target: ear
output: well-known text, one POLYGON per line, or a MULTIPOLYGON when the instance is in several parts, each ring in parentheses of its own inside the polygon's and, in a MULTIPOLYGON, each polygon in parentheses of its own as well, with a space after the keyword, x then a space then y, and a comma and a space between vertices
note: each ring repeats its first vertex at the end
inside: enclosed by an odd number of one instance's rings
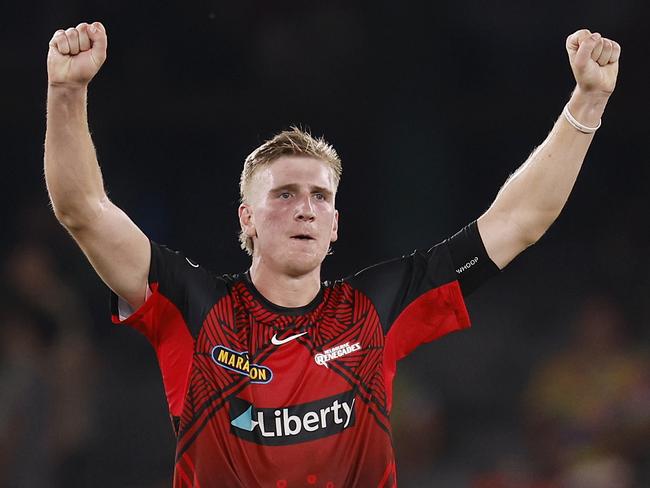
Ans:
POLYGON ((335 210, 333 223, 331 235, 330 242, 335 242, 338 238, 338 220, 339 214, 338 210, 335 210))
POLYGON ((251 238, 256 236, 256 232, 254 224, 253 211, 252 207, 249 204, 241 203, 238 209, 238 213, 240 224, 242 230, 246 236, 251 238))

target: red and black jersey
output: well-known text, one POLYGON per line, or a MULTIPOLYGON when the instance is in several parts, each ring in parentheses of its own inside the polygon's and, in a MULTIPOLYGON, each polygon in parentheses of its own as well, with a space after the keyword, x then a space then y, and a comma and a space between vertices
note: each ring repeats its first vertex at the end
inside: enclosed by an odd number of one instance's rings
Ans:
POLYGON ((419 345, 470 325, 463 296, 496 270, 485 251, 474 222, 453 237, 429 249, 367 268, 348 278, 323 284, 313 302, 301 308, 285 308, 269 302, 256 290, 247 273, 236 275, 215 275, 182 255, 152 242, 149 281, 151 295, 139 309, 121 321, 119 298, 112 296, 113 322, 131 325, 145 335, 156 351, 177 439, 174 487, 267 487, 278 488, 311 487, 396 487, 394 458, 389 420, 396 363, 419 345))

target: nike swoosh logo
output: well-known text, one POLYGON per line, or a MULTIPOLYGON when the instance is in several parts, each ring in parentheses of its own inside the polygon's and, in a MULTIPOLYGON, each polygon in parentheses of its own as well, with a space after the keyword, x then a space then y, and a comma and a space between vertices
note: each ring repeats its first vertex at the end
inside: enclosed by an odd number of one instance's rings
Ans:
POLYGON ((289 342, 303 335, 307 334, 306 330, 305 332, 300 333, 298 334, 292 335, 284 339, 277 339, 277 334, 274 334, 274 335, 271 340, 272 344, 279 346, 289 342))
POLYGON ((193 263, 190 259, 186 257, 187 258, 185 258, 188 263, 189 264, 193 267, 197 268, 200 266, 197 264, 193 263))

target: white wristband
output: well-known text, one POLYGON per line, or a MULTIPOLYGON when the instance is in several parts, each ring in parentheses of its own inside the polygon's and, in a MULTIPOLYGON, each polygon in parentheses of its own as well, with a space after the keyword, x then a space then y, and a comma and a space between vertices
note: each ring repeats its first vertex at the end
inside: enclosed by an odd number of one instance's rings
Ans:
POLYGON ((564 108, 562 113, 566 119, 569 123, 571 125, 576 129, 581 132, 587 134, 591 134, 600 128, 603 119, 600 119, 596 127, 589 127, 582 124, 576 120, 570 112, 568 106, 568 102, 564 108))

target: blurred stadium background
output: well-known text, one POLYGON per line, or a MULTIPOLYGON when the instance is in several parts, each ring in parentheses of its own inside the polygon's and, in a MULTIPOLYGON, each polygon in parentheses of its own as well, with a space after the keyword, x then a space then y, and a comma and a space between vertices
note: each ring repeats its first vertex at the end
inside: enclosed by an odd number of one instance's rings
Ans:
POLYGON ((109 324, 107 291, 50 211, 42 174, 47 43, 55 29, 93 20, 103 20, 109 35, 109 58, 89 91, 90 123, 109 194, 151 238, 181 250, 215 272, 242 272, 249 262, 237 243, 237 185, 243 159, 260 142, 292 124, 300 124, 332 141, 344 160, 344 175, 338 197, 342 236, 324 266, 323 279, 336 279, 376 262, 435 244, 478 216, 489 205, 503 181, 544 138, 574 87, 564 48, 565 36, 585 26, 618 40, 624 48, 619 83, 565 212, 542 240, 468 300, 474 327, 419 349, 400 365, 396 382, 393 422, 400 486, 494 488, 637 488, 650 487, 650 315, 648 115, 649 3, 635 0, 560 2, 216 2, 81 2, 13 2, 2 7, 2 144, 0 280, 0 487, 169 487, 174 443, 155 357, 143 336, 109 324))

